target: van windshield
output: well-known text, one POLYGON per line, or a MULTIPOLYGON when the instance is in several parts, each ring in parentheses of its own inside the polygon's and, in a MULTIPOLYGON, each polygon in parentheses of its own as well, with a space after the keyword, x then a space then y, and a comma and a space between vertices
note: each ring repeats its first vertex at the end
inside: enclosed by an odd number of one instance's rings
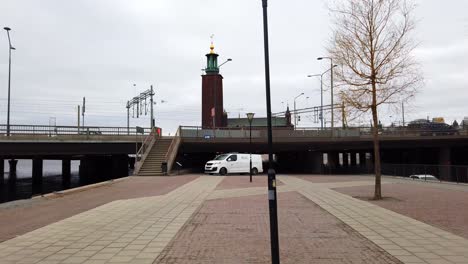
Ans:
POLYGON ((223 160, 227 158, 229 156, 226 154, 221 154, 223 155, 219 155, 213 160, 223 160))

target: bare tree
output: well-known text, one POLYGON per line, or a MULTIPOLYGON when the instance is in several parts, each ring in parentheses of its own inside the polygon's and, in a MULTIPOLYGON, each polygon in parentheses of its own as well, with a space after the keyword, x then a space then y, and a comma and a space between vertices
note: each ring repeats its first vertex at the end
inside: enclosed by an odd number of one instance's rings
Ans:
POLYGON ((410 35, 414 28, 414 22, 412 14, 415 6, 408 0, 336 0, 330 8, 333 15, 334 25, 333 38, 329 48, 330 53, 336 63, 343 67, 335 72, 339 83, 339 93, 343 100, 348 105, 359 111, 366 113, 371 112, 373 124, 372 128, 375 165, 375 188, 374 199, 382 199, 381 184, 381 168, 378 126, 379 122, 378 109, 382 104, 397 103, 414 95, 421 81, 418 65, 412 57, 412 52, 416 46, 410 35))

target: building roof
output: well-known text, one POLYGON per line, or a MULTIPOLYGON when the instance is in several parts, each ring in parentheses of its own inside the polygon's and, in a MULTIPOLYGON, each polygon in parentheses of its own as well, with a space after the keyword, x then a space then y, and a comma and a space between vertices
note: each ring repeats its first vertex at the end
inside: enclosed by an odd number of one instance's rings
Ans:
MULTIPOLYGON (((249 123, 248 118, 228 118, 227 121, 227 127, 231 128, 240 127, 249 127, 249 123)), ((286 117, 272 117, 272 126, 275 127, 286 127, 288 126, 286 117)), ((265 117, 261 117, 259 118, 254 118, 252 121, 252 127, 267 127, 267 118, 265 117)))

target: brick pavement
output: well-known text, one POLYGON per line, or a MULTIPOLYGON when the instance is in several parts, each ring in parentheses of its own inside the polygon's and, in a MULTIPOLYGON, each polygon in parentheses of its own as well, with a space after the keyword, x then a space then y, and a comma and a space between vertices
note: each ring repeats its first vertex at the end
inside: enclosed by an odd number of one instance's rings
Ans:
MULTIPOLYGON (((368 201, 374 204, 393 211, 397 213, 402 214, 423 222, 440 228, 468 239, 468 210, 460 210, 468 207, 468 186, 465 186, 465 191, 458 189, 462 186, 453 186, 458 188, 449 190, 446 188, 452 186, 444 184, 430 184, 418 183, 414 181, 405 181, 400 183, 385 186, 383 190, 383 195, 390 198, 378 201, 368 201)), ((371 197, 373 193, 373 186, 359 186, 357 187, 338 188, 333 190, 367 201, 367 197, 371 197)))
POLYGON ((152 263, 162 250, 200 205, 206 197, 222 179, 222 177, 201 177, 163 196, 147 197, 115 201, 28 233, 0 244, 0 258, 4 264, 15 263, 112 263, 116 262, 131 263, 152 263))
POLYGON ((281 177, 281 180, 287 185, 293 186, 303 195, 320 206, 373 242, 404 263, 468 263, 468 240, 461 237, 394 212, 372 204, 326 188, 319 187, 307 181, 293 177, 281 177))
MULTIPOLYGON (((268 200, 265 194, 246 197, 212 200, 205 202, 201 208, 183 228, 161 254, 155 262, 159 264, 175 264, 190 263, 194 264, 219 263, 231 264, 248 263, 270 263, 268 200)), ((297 192, 279 193, 279 222, 281 259, 281 263, 302 264, 338 264, 342 263, 353 264, 370 263, 368 264, 399 263, 399 261, 346 225, 297 192)))
MULTIPOLYGON (((258 187, 267 187, 267 183, 268 179, 266 174, 261 174, 263 175, 256 175, 252 177, 252 182, 250 182, 250 177, 249 175, 239 176, 230 175, 225 177, 225 179, 217 186, 216 190, 233 189, 245 188, 258 187)), ((278 186, 280 186, 284 184, 278 180, 277 185, 278 186)))
POLYGON ((194 175, 180 177, 129 177, 121 181, 117 181, 108 185, 62 196, 47 198, 41 198, 26 200, 23 202, 13 202, 14 206, 6 206, 4 203, 0 208, 0 242, 7 240, 36 229, 86 211, 115 200, 159 195, 163 195, 188 182, 192 181, 199 176, 194 175))
MULTIPOLYGON (((171 252, 178 252, 192 263, 220 263, 219 252, 224 249, 225 263, 263 263, 269 257, 268 238, 268 221, 266 211, 266 187, 237 188, 214 190, 226 177, 212 176, 202 176, 164 195, 114 201, 28 233, 0 244, 0 263, 152 263, 159 256, 157 263, 180 263, 184 258, 176 259, 171 252), (248 259, 237 262, 238 252, 245 253, 248 259), (189 246, 180 243, 179 237, 189 239, 189 246), (228 238, 224 233, 227 229, 235 228, 228 238), (244 237, 249 237, 255 242, 252 248, 247 246, 251 242, 244 237), (205 242, 213 247, 203 247, 205 242), (171 242, 177 233, 177 239, 171 242)), ((280 210, 280 227, 283 255, 290 263, 301 263, 302 259, 322 263, 375 263, 382 258, 383 263, 398 263, 397 259, 404 263, 468 263, 468 240, 410 218, 332 190, 329 188, 372 185, 373 178, 348 181, 328 183, 305 180, 290 176, 279 176, 284 185, 278 187, 280 210), (361 249, 355 245, 365 245, 361 249)), ((397 183, 400 181, 385 179, 384 183, 397 183)), ((234 179, 229 185, 237 187, 234 179)))

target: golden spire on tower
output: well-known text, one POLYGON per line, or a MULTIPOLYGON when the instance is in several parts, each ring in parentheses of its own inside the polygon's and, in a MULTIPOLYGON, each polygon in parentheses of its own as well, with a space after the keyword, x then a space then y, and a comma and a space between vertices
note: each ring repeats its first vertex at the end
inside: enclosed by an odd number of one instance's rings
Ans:
POLYGON ((214 46, 213 42, 214 34, 213 34, 209 37, 211 38, 210 53, 210 54, 214 54, 214 46))

